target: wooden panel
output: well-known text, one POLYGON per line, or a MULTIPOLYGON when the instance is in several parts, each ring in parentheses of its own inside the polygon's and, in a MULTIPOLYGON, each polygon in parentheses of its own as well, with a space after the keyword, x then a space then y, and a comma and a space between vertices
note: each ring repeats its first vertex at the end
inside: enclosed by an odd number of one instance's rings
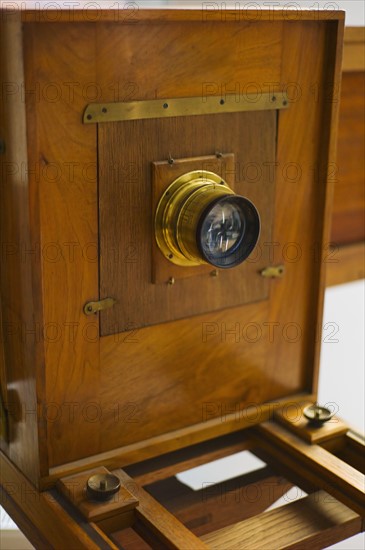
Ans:
MULTIPOLYGON (((321 264, 312 261, 323 235, 322 219, 325 209, 326 185, 319 186, 318 181, 325 182, 325 176, 317 180, 311 166, 318 164, 323 175, 327 173, 329 134, 320 139, 321 133, 330 120, 336 105, 328 101, 324 91, 318 98, 308 86, 309 81, 321 82, 323 65, 329 66, 326 77, 331 82, 334 73, 333 48, 337 38, 337 24, 291 22, 280 39, 281 25, 270 25, 271 43, 287 44, 284 51, 292 51, 292 43, 299 51, 304 43, 315 45, 316 55, 306 59, 306 66, 300 67, 294 58, 286 56, 281 60, 283 82, 298 82, 303 95, 292 103, 286 113, 280 113, 277 163, 278 191, 276 196, 274 238, 267 248, 274 263, 287 263, 284 280, 270 282, 270 303, 262 302, 190 319, 101 338, 100 382, 97 393, 100 398, 100 422, 93 425, 100 456, 114 448, 126 446, 152 439, 170 431, 183 430, 193 425, 200 425, 207 406, 211 406, 209 414, 219 420, 214 429, 230 430, 232 426, 218 419, 228 411, 243 411, 251 402, 258 404, 311 388, 313 380, 311 367, 315 365, 313 347, 317 320, 318 276, 321 264), (97 439, 102 428, 103 438, 97 439)), ((97 35, 101 45, 98 61, 98 80, 103 91, 117 69, 115 53, 122 39, 123 52, 130 52, 129 62, 135 55, 133 40, 143 39, 140 33, 117 36, 108 43, 107 36, 114 37, 114 29, 109 25, 101 28, 97 35)), ((51 466, 61 465, 71 460, 79 460, 88 453, 73 435, 82 425, 71 427, 62 419, 52 426, 52 443, 56 457, 51 466), (72 437, 71 454, 66 443, 72 437)), ((251 53, 248 42, 242 42, 240 70, 237 75, 243 83, 249 78, 259 81, 263 65, 270 71, 271 60, 263 57, 259 72, 246 73, 251 53)), ((180 96, 180 81, 175 80, 175 88, 165 88, 166 81, 162 79, 155 86, 159 95, 180 96)), ((134 78, 139 90, 147 90, 140 74, 136 75, 137 65, 132 62, 123 74, 123 78, 134 78)), ((222 41, 226 32, 224 25, 207 26, 222 41)), ((201 82, 189 81, 189 93, 194 96, 201 93, 201 82)), ((161 47, 157 34, 151 31, 151 50, 159 52, 161 47)), ((212 79, 221 78, 220 69, 212 68, 212 79)), ((258 38, 260 23, 250 24, 250 33, 255 26, 258 38)), ((168 445, 168 436, 163 437, 163 445, 168 445)), ((194 30, 198 41, 199 25, 194 30)), ((147 442, 141 448, 151 449, 147 442)), ((138 57, 145 51, 139 47, 138 57)), ((274 173, 273 166, 267 177, 274 173)))
MULTIPOLYGON (((278 167, 276 185, 275 224, 273 242, 283 243, 294 242, 300 245, 301 255, 299 260, 287 263, 285 285, 275 285, 270 300, 270 319, 280 319, 284 325, 295 320, 303 330, 301 356, 302 364, 302 385, 316 393, 318 380, 325 280, 326 246, 329 236, 334 181, 329 176, 329 168, 335 161, 338 112, 338 98, 336 94, 340 81, 341 51, 343 27, 336 24, 329 24, 323 28, 310 24, 298 26, 290 24, 285 27, 283 42, 285 52, 291 49, 299 51, 303 44, 317 44, 315 56, 301 66, 293 56, 283 59, 281 81, 296 83, 298 95, 292 109, 280 114, 277 157, 278 167), (289 186, 286 181, 284 168, 288 159, 297 166, 300 174, 289 186), (308 212, 312 219, 309 224, 308 212)), ((297 350, 292 346, 281 346, 268 358, 272 370, 277 371, 279 365, 284 364, 288 367, 282 372, 287 379, 294 375, 297 350)), ((276 247, 273 262, 280 263, 280 247, 276 247)))
POLYGON ((118 301, 113 307, 101 313, 101 332, 103 336, 164 322, 257 301, 268 298, 269 283, 259 272, 270 264, 269 249, 264 243, 270 243, 273 219, 272 206, 274 202, 274 179, 268 179, 266 167, 275 166, 276 112, 265 111, 134 121, 100 124, 98 134, 100 229, 100 297, 114 297, 118 301), (152 284, 152 246, 154 241, 151 188, 152 162, 167 159, 169 154, 178 159, 213 155, 217 151, 235 154, 234 174, 231 175, 234 191, 252 201, 258 209, 261 219, 261 233, 259 242, 250 259, 233 269, 220 270, 219 277, 210 277, 209 273, 183 279, 176 278, 173 287, 164 283, 152 284), (134 177, 124 171, 125 166, 134 166, 134 177))
POLYGON ((98 452, 98 435, 100 424, 92 421, 95 414, 95 403, 99 385, 99 365, 98 318, 87 318, 83 313, 83 304, 98 297, 98 246, 96 152, 96 129, 82 125, 81 114, 86 103, 85 94, 93 94, 95 79, 94 27, 90 26, 62 24, 50 27, 31 24, 25 26, 25 48, 27 64, 26 81, 27 92, 26 101, 29 126, 28 137, 31 186, 34 190, 33 210, 38 213, 42 229, 38 244, 40 252, 39 260, 42 270, 42 290, 44 296, 42 334, 45 346, 47 398, 42 400, 42 417, 47 419, 50 463, 60 454, 66 458, 98 452))
POLYGON ((334 199, 331 239, 336 244, 347 244, 364 240, 365 236, 365 190, 364 186, 365 170, 364 152, 365 148, 365 72, 347 72, 343 73, 338 139, 338 154, 337 163, 338 169, 334 164, 333 175, 336 180, 334 199))
POLYGON ((231 526, 201 537, 203 541, 213 550, 228 550, 235 548, 254 550, 272 550, 274 540, 276 549, 304 550, 309 547, 314 550, 318 550, 351 536, 361 531, 361 518, 354 512, 323 491, 320 491, 298 501, 231 526))
POLYGON ((311 167, 322 159, 321 173, 326 174, 330 133, 320 134, 331 120, 332 106, 322 94, 317 97, 306 85, 311 78, 321 86, 324 79, 333 81, 338 16, 320 23, 304 12, 303 21, 269 20, 249 21, 223 21, 215 14, 212 21, 201 21, 201 13, 156 11, 147 22, 146 13, 139 14, 140 24, 123 26, 115 23, 25 23, 26 80, 31 199, 29 205, 35 234, 40 244, 42 277, 35 277, 36 288, 44 293, 44 303, 37 301, 42 330, 50 330, 42 342, 45 348, 45 364, 37 358, 37 367, 45 377, 46 397, 38 395, 46 410, 41 412, 48 422, 47 442, 51 469, 68 463, 84 468, 90 455, 114 461, 121 456, 135 459, 142 450, 148 455, 179 446, 239 428, 247 419, 232 420, 232 416, 271 400, 312 388, 312 373, 305 370, 313 363, 313 327, 318 319, 315 305, 319 293, 317 279, 320 270, 312 267, 312 245, 323 238, 322 216, 326 208, 326 185, 318 186, 311 167), (81 310, 86 301, 98 299, 98 267, 93 253, 98 249, 97 188, 95 175, 96 127, 81 125, 82 112, 93 96, 105 101, 214 94, 219 97, 226 92, 244 94, 252 82, 264 91, 285 89, 289 83, 298 82, 303 96, 293 99, 287 113, 280 113, 277 166, 269 167, 268 178, 277 170, 280 179, 275 204, 274 240, 268 247, 274 262, 288 264, 285 279, 270 282, 270 300, 228 310, 226 315, 215 313, 129 333, 103 337, 99 356, 99 317, 86 318, 81 310), (311 45, 317 53, 300 65, 293 52, 302 50, 304 45, 311 45), (301 162, 302 177, 291 176, 301 162), (146 394, 146 380, 150 380, 150 394, 146 394), (300 250, 299 256, 293 260, 291 254, 300 250), (227 410, 230 421, 222 422, 227 410), (321 72, 324 65, 329 68, 325 75, 321 72), (170 56, 179 61, 171 65, 170 56))
POLYGON ((365 27, 346 27, 344 34, 344 42, 343 65, 342 64, 343 71, 349 72, 350 71, 365 71, 365 27))
POLYGON ((330 263, 327 264, 326 281, 327 286, 337 285, 356 280, 365 278, 365 243, 356 243, 343 246, 334 249, 335 255, 330 263))
POLYGON ((140 10, 141 16, 149 20, 140 22, 136 25, 125 25, 121 34, 118 24, 98 23, 97 28, 97 45, 99 58, 104 61, 98 73, 98 85, 104 100, 117 101, 182 97, 204 97, 208 95, 224 95, 228 93, 242 94, 274 91, 274 83, 280 82, 280 72, 282 49, 281 38, 282 22, 230 22, 217 17, 218 21, 202 21, 201 10, 171 10, 150 12, 151 20, 145 10, 140 10), (186 23, 191 17, 197 22, 193 24, 186 23), (182 19, 171 24, 168 19, 182 19), (162 19, 154 22, 153 18, 162 19))
POLYGON ((0 155, 1 171, 0 200, 1 205, 0 228, 1 287, 0 291, 2 316, 1 334, 4 364, 1 378, 4 403, 8 411, 9 427, 9 445, 1 444, 16 465, 34 482, 38 482, 40 473, 46 474, 48 470, 46 427, 37 403, 45 400, 43 343, 39 336, 38 327, 42 325, 42 302, 39 259, 37 255, 37 245, 39 241, 37 209, 34 209, 34 188, 29 176, 30 168, 27 156, 27 129, 26 112, 22 92, 24 85, 23 41, 20 17, 13 15, 0 20, 1 54, 1 131, 5 153, 0 155))

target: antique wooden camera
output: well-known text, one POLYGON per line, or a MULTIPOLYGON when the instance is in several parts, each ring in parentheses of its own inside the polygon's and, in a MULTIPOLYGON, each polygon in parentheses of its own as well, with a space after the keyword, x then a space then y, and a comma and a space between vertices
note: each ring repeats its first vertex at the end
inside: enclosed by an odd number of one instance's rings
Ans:
POLYGON ((334 160, 343 23, 343 12, 268 10, 140 10, 129 4, 122 10, 54 10, 2 11, 2 214, 1 218, 2 408, 2 503, 37 547, 117 548, 274 548, 319 548, 360 531, 363 502, 362 442, 338 418, 324 424, 326 412, 313 406, 304 418, 303 409, 316 401, 322 308, 332 190, 329 166, 334 160), (222 488, 219 499, 207 492, 184 489, 174 476, 181 470, 248 449, 268 463, 258 475, 239 478, 237 487, 259 486, 261 498, 237 506, 222 488), (302 501, 264 512, 293 483, 309 493, 302 501))

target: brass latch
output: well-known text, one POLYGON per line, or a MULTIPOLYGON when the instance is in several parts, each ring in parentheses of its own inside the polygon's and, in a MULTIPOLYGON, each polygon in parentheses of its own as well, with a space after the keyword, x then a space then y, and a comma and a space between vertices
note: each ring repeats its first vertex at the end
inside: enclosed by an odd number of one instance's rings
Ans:
POLYGON ((280 265, 276 266, 271 266, 266 268, 261 271, 261 275, 264 277, 269 278, 279 278, 283 277, 285 270, 285 269, 284 265, 280 265))
POLYGON ((116 302, 117 301, 113 298, 108 298, 98 301, 89 302, 85 304, 84 309, 84 313, 87 315, 92 315, 97 313, 100 311, 108 309, 112 307, 113 307, 116 302))

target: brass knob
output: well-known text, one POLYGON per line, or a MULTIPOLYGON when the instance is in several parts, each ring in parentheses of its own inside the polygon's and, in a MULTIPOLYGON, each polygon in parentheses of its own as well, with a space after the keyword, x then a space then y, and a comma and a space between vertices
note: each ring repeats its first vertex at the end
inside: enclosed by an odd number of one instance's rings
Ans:
POLYGON ((86 489, 88 497, 92 500, 102 501, 106 501, 112 498, 119 490, 121 485, 118 477, 112 474, 95 474, 89 478, 86 485, 86 489))
POLYGON ((165 191, 158 204, 155 217, 155 235, 157 244, 166 258, 173 263, 182 266, 194 266, 207 263, 220 268, 228 268, 236 266, 242 262, 251 254, 258 240, 260 229, 260 218, 255 206, 246 198, 235 194, 221 177, 214 173, 202 170, 186 173, 175 180, 165 191))
POLYGON ((328 408, 320 406, 316 403, 304 408, 303 413, 309 422, 314 426, 320 427, 326 422, 330 420, 333 416, 335 414, 328 409, 328 408))

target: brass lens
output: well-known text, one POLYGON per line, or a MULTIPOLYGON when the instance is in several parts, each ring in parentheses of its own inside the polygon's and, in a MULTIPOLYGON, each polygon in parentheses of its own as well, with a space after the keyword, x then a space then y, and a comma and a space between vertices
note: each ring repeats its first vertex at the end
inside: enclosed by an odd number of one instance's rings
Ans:
POLYGON ((253 249, 258 239, 260 223, 258 214, 253 204, 243 197, 235 195, 224 180, 215 173, 206 171, 194 171, 185 174, 175 180, 166 190, 157 207, 155 221, 155 232, 157 244, 165 257, 175 264, 183 266, 195 266, 201 264, 208 263, 218 267, 233 267, 243 261, 253 249))

